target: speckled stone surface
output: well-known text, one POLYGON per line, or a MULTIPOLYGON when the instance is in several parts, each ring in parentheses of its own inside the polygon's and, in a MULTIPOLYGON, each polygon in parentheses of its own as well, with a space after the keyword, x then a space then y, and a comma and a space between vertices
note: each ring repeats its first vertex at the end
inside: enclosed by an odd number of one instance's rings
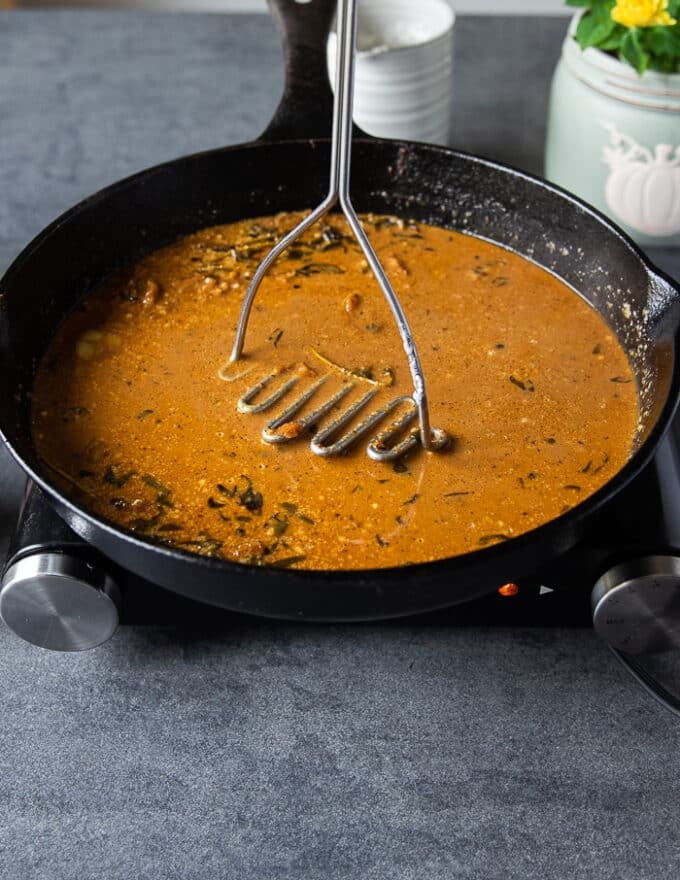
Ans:
MULTIPOLYGON (((57 655, 30 647, 0 626, 0 876, 5 880, 212 880, 222 878, 333 880, 676 880, 680 873, 680 724, 637 688, 590 630, 456 628, 410 622, 360 626, 297 626, 234 617, 215 632, 158 627, 122 627, 108 645, 83 655, 57 655)), ((54 216, 92 191, 143 167, 188 152, 253 138, 264 128, 277 102, 283 80, 277 38, 267 17, 65 12, 0 12, 0 269, 54 216)), ((460 19, 456 26, 454 145, 539 172, 548 84, 565 27, 560 19, 460 19)), ((16 512, 21 479, 4 454, 0 458, 0 553, 4 549, 16 512)), ((659 253, 658 262, 680 276, 677 253, 659 253)))
POLYGON ((108 878, 131 880, 233 878, 360 878, 536 880, 628 880, 677 878, 680 859, 677 824, 680 807, 680 734, 678 724, 626 680, 606 651, 588 631, 520 632, 426 628, 402 625, 330 628, 236 622, 217 635, 149 628, 125 629, 100 650, 81 655, 56 656, 22 645, 4 631, 0 639, 3 750, 0 754, 0 863, 5 880, 108 878))

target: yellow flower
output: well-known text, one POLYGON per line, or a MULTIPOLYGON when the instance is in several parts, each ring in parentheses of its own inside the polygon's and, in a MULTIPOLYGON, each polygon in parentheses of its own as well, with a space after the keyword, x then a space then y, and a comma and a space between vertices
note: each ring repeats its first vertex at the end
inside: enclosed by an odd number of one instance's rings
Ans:
POLYGON ((668 0, 617 0, 616 4, 611 11, 611 16, 614 21, 629 28, 637 27, 641 28, 660 25, 665 26, 671 26, 677 24, 667 11, 668 0))

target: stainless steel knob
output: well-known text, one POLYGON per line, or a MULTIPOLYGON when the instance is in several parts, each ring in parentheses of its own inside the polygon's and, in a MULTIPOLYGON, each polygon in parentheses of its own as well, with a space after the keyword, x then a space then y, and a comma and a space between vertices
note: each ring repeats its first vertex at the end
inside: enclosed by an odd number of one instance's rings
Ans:
POLYGON ((611 647, 631 655, 657 652, 680 647, 680 556, 668 554, 647 556, 620 563, 610 569, 597 580, 592 592, 593 625, 596 631, 611 647))
POLYGON ((0 587, 0 615, 8 627, 25 640, 41 647, 59 651, 81 651, 100 645, 112 636, 118 626, 120 597, 117 586, 105 572, 81 559, 60 553, 41 551, 21 558, 7 568, 0 587))

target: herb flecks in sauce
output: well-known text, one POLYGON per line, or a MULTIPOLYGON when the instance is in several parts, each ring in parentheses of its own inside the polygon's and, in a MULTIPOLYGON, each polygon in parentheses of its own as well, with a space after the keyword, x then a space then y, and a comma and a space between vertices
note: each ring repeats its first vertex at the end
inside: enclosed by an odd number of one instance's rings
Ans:
POLYGON ((513 375, 509 375, 509 381, 514 385, 523 391, 534 392, 535 390, 535 386, 532 380, 527 378, 525 379, 521 379, 513 375))
POLYGON ((271 370, 312 380, 330 372, 329 384, 356 383, 357 394, 411 395, 410 372, 392 316, 345 221, 334 215, 310 230, 272 266, 255 299, 242 362, 225 367, 242 298, 256 266, 270 247, 302 216, 282 214, 204 230, 148 256, 103 284, 61 326, 38 374, 33 401, 33 431, 37 449, 59 485, 90 510, 152 540, 198 554, 278 568, 372 568, 445 557, 506 541, 573 507, 615 474, 627 460, 637 425, 636 389, 630 366, 607 325, 576 294, 540 268, 485 241, 397 218, 366 215, 361 220, 395 287, 418 342, 427 382, 432 422, 457 438, 449 454, 413 453, 389 466, 371 461, 360 446, 354 453, 326 461, 311 454, 308 433, 279 447, 262 443, 259 432, 275 413, 239 414, 236 399, 271 370))

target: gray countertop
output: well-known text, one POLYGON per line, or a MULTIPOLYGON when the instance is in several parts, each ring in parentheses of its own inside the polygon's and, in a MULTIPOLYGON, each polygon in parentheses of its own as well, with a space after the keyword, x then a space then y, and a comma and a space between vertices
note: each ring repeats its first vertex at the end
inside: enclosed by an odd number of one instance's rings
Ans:
MULTIPOLYGON (((164 627, 122 627, 107 646, 82 655, 56 655, 24 644, 0 627, 0 876, 5 880, 208 878, 415 878, 675 880, 680 872, 680 727, 627 678, 589 629, 458 628, 413 622, 343 626, 305 626, 237 618, 214 632, 164 627)), ((53 217, 89 193, 123 176, 183 153, 252 139, 263 129, 278 101, 283 78, 278 40, 268 17, 63 11, 0 12, 0 269, 53 217)), ((560 18, 461 18, 457 20, 453 145, 540 173, 549 80, 566 26, 560 18)), ((0 552, 12 528, 22 478, 3 452, 0 462, 0 552)), ((665 270, 680 277, 678 253, 660 252, 652 255, 665 270)))

